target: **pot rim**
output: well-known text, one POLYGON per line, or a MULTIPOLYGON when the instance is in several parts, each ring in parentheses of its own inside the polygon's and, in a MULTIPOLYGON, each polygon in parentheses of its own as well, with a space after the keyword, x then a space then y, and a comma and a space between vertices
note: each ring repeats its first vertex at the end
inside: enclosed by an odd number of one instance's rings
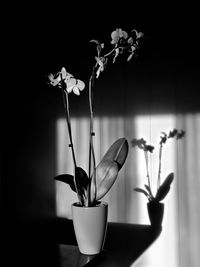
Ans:
POLYGON ((109 204, 105 201, 99 201, 98 205, 86 207, 87 206, 80 206, 80 203, 76 201, 77 202, 72 203, 72 207, 86 209, 98 208, 107 207, 108 205, 109 204))

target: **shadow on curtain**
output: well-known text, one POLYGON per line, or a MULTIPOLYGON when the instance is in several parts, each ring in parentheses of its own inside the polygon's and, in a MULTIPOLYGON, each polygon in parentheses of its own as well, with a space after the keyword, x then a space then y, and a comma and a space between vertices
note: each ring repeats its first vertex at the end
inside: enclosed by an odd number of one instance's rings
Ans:
MULTIPOLYGON (((158 171, 158 151, 156 151, 161 131, 168 131, 174 128, 186 130, 186 137, 177 142, 170 139, 163 150, 162 173, 162 180, 166 177, 169 172, 173 171, 175 174, 175 179, 170 192, 164 201, 165 205, 165 212, 162 235, 144 256, 137 266, 166 266, 176 267, 197 266, 200 261, 198 250, 200 246, 199 230, 200 220, 200 209, 198 203, 198 196, 200 188, 200 168, 199 164, 200 138, 199 134, 200 128, 200 113, 195 114, 177 115, 170 114, 166 115, 150 115, 152 116, 141 115, 129 117, 96 117, 94 123, 95 135, 94 142, 97 164, 111 144, 118 138, 125 136, 129 142, 129 152, 127 160, 111 190, 103 199, 109 203, 109 221, 146 224, 149 224, 146 206, 147 201, 144 196, 133 191, 133 187, 142 186, 146 181, 146 173, 145 164, 142 152, 131 148, 130 142, 133 137, 139 138, 143 137, 150 143, 155 146, 155 150, 150 159, 150 172, 153 183, 158 171)), ((77 119, 73 117, 72 122, 72 126, 74 138, 74 143, 78 164, 87 171, 88 163, 89 119, 85 117, 77 119)), ((57 122, 57 174, 66 173, 73 174, 73 167, 72 163, 71 152, 68 148, 68 137, 65 119, 60 118, 57 122)), ((71 218, 71 203, 77 200, 77 196, 67 185, 57 181, 56 184, 56 194, 57 216, 71 218)))

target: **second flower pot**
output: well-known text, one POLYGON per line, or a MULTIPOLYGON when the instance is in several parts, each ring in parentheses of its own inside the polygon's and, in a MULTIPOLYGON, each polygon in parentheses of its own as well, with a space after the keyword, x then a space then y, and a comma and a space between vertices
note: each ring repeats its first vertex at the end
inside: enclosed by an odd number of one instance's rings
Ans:
POLYGON ((97 206, 91 207, 83 207, 78 204, 80 203, 72 203, 72 216, 75 234, 79 249, 80 253, 88 255, 94 255, 100 253, 103 247, 107 229, 108 203, 101 201, 97 206))
POLYGON ((152 201, 151 201, 147 203, 147 207, 148 211, 149 219, 152 226, 161 226, 162 224, 164 213, 164 203, 152 201))

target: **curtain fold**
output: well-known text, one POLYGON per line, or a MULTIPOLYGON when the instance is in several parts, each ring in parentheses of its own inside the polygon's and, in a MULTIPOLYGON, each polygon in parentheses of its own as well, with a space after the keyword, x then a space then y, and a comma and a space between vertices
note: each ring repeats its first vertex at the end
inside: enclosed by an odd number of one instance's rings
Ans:
POLYGON ((177 206, 178 204, 179 217, 178 215, 179 237, 179 250, 180 266, 183 267, 189 266, 193 266, 197 267, 200 263, 200 257, 199 253, 200 245, 200 207, 199 203, 200 181, 200 137, 199 133, 200 129, 200 113, 190 113, 182 115, 184 114, 177 115, 177 123, 178 127, 184 127, 186 134, 184 145, 177 146, 178 160, 178 164, 179 178, 177 187, 178 201, 177 206))

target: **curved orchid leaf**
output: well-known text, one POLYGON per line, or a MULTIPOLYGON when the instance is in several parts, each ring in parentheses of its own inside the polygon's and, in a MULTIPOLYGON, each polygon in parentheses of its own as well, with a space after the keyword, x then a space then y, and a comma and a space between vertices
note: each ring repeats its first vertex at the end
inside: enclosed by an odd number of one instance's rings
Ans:
POLYGON ((80 202, 82 206, 86 206, 85 205, 87 201, 87 196, 86 194, 88 185, 90 181, 86 172, 80 167, 76 167, 75 170, 75 185, 77 194, 80 202))
POLYGON ((100 199, 108 192, 114 183, 118 175, 119 170, 121 169, 127 157, 128 151, 128 143, 126 139, 125 138, 121 138, 114 142, 105 154, 101 161, 96 168, 95 173, 95 177, 93 173, 91 184, 90 193, 91 201, 92 203, 99 200, 100 199))
POLYGON ((69 185, 71 189, 75 192, 76 192, 76 188, 74 182, 74 177, 72 175, 68 174, 62 174, 54 177, 55 180, 63 182, 69 185))
POLYGON ((107 160, 115 161, 118 165, 118 169, 119 171, 122 167, 127 157, 128 153, 128 149, 129 149, 127 140, 124 138, 120 138, 114 142, 107 151, 103 157, 102 160, 103 161, 109 159, 107 160))
POLYGON ((95 192, 94 179, 92 179, 91 188, 91 200, 92 202, 97 201, 103 197, 110 189, 114 183, 118 175, 118 166, 116 162, 109 160, 104 160, 97 166, 96 171, 96 190, 95 192))
POLYGON ((144 195, 148 197, 149 195, 144 189, 138 188, 134 188, 134 191, 139 192, 144 194, 146 194, 144 195))
POLYGON ((157 201, 159 201, 163 200, 168 193, 170 189, 171 184, 174 178, 174 173, 170 173, 166 178, 159 188, 158 187, 157 193, 155 199, 157 201))
POLYGON ((80 167, 76 167, 75 170, 75 179, 77 187, 84 188, 86 191, 90 180, 89 179, 87 173, 80 167))

